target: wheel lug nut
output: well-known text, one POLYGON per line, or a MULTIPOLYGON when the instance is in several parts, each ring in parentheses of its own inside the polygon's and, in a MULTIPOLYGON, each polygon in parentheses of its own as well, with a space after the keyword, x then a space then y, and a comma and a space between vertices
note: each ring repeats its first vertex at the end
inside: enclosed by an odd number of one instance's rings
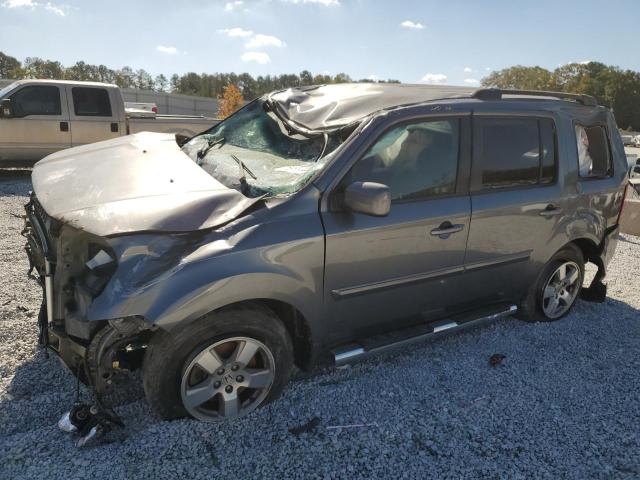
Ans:
POLYGON ((239 375, 236 377, 236 381, 240 383, 244 381, 244 377, 242 375, 239 375))
POLYGON ((220 387, 221 386, 221 382, 220 381, 216 381, 215 383, 214 381, 214 388, 216 388, 216 389, 220 387))
POLYGON ((227 385, 225 389, 226 393, 232 393, 233 389, 234 388, 230 385, 227 385))
POLYGON ((239 367, 238 365, 234 365, 231 367, 233 371, 237 371, 239 367))
POLYGON ((225 373, 224 367, 223 369, 222 367, 218 369, 216 373, 219 375, 221 375, 225 373))

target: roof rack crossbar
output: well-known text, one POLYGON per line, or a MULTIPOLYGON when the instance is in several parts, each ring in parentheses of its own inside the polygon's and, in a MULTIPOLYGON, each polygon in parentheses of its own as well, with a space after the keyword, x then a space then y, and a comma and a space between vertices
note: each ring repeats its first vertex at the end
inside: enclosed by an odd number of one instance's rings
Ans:
POLYGON ((516 90, 493 88, 477 89, 472 95, 472 98, 483 100, 499 100, 503 98, 503 95, 514 95, 548 97, 557 98, 563 100, 572 100, 587 106, 597 106, 597 101, 595 97, 589 95, 548 91, 524 90, 516 90))

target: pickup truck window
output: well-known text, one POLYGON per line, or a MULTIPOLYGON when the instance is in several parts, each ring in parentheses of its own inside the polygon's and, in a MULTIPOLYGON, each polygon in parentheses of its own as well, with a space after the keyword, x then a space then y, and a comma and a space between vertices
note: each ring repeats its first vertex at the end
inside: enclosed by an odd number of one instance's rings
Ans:
POLYGON ((410 200, 439 195, 445 195, 455 193, 458 164, 459 128, 459 119, 429 121, 406 124, 393 128, 382 135, 361 159, 353 167, 341 182, 340 188, 344 188, 356 181, 381 183, 390 187, 392 201, 410 200))
POLYGON ((18 118, 33 115, 61 115, 61 102, 59 88, 55 86, 29 86, 20 89, 10 97, 14 117, 18 118))
POLYGON ((322 169, 328 157, 348 136, 353 130, 328 134, 304 135, 291 130, 272 112, 261 98, 251 103, 204 134, 195 137, 183 146, 183 151, 188 155, 209 174, 228 187, 237 189, 247 196, 254 197, 265 195, 289 194, 298 190, 318 171, 322 169))
POLYGON ((91 116, 112 117, 111 105, 107 90, 99 88, 77 87, 72 87, 72 95, 75 115, 80 116, 91 116))
POLYGON ((554 125, 552 119, 520 118, 477 118, 474 124, 474 173, 475 179, 474 190, 483 190, 554 183, 556 175, 556 145, 554 125))

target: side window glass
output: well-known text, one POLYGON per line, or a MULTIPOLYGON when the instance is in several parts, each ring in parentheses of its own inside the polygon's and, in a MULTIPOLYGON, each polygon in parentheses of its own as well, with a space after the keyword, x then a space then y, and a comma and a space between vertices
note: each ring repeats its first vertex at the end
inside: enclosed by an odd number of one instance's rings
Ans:
POLYGON ((99 88, 77 87, 72 87, 72 94, 75 116, 93 116, 112 117, 111 105, 107 90, 99 88))
POLYGON ((475 121, 474 134, 474 170, 479 177, 475 190, 485 190, 554 183, 557 175, 557 158, 556 135, 554 124, 551 119, 520 118, 480 118, 475 121))
POLYGON ((29 86, 21 89, 10 97, 13 113, 15 117, 25 117, 31 115, 61 115, 61 102, 59 89, 55 86, 29 86))
POLYGON ((534 119, 491 119, 484 118, 477 120, 478 140, 475 145, 479 149, 477 157, 481 171, 481 182, 484 189, 502 188, 523 185, 532 185, 538 182, 540 163, 540 146, 538 130, 538 121, 534 119))
POLYGON ((575 130, 578 154, 579 174, 582 177, 604 177, 611 175, 611 163, 609 145, 606 129, 602 126, 584 126, 576 123, 575 130))
POLYGON ((390 189, 392 201, 408 200, 455 193, 458 164, 459 140, 459 119, 454 119, 410 123, 393 128, 382 135, 360 160, 356 163, 341 182, 341 187, 345 188, 353 182, 375 182, 387 185, 390 189))

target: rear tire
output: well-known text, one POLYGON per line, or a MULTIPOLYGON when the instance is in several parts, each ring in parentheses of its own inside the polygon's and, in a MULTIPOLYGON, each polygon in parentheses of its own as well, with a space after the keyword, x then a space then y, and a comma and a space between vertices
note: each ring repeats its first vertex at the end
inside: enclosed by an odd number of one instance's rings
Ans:
POLYGON ((584 258, 580 249, 573 244, 569 244, 554 255, 547 263, 538 277, 535 283, 531 286, 521 304, 517 317, 528 322, 549 322, 558 320, 567 315, 571 310, 580 293, 584 277, 584 258), (553 308, 555 304, 558 308, 553 308))
POLYGON ((167 420, 188 416, 211 422, 244 415, 278 398, 289 379, 293 364, 293 346, 285 327, 271 310, 260 305, 252 304, 224 309, 208 315, 174 332, 158 331, 150 341, 143 364, 143 378, 146 397, 155 414, 161 418, 167 420))

